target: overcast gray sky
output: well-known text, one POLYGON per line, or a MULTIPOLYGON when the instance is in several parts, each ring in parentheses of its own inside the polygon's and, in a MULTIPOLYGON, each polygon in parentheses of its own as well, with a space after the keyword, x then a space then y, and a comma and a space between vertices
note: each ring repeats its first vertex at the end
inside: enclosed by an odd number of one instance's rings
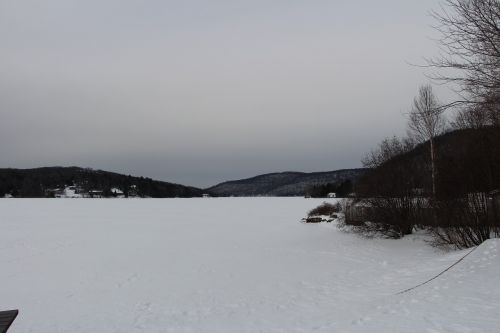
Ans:
MULTIPOLYGON (((323 171, 360 166, 360 158, 385 136, 405 133, 405 113, 420 84, 427 82, 422 70, 407 63, 422 63, 422 57, 437 54, 428 11, 438 7, 439 1, 390 0, 372 1, 281 0, 213 1, 191 0, 0 0, 0 167, 32 167, 58 165, 90 167, 198 186, 209 186, 224 180, 249 177, 261 173, 290 170, 303 171, 323 171)), ((449 92, 437 89, 444 100, 449 92)))

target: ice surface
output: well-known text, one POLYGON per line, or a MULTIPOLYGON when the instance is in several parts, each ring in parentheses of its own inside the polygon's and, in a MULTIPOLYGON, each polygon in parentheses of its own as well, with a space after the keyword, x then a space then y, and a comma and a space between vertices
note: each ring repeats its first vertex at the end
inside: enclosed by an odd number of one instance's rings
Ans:
POLYGON ((500 273, 499 242, 493 240, 485 243, 458 265, 430 283, 404 294, 395 295, 400 291, 418 284, 437 274, 464 255, 467 251, 445 253, 431 248, 419 236, 398 240, 366 239, 337 230, 332 223, 309 224, 299 223, 304 214, 325 200, 294 198, 212 198, 208 199, 135 199, 123 200, 101 199, 16 199, 0 200, 0 310, 19 308, 20 314, 9 333, 24 332, 52 333, 57 332, 389 332, 500 332, 500 273))

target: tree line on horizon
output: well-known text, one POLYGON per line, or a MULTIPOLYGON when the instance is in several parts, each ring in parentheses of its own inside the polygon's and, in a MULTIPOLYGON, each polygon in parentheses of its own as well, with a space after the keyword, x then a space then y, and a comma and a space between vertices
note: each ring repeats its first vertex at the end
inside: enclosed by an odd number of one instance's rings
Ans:
POLYGON ((351 195, 353 191, 353 187, 354 179, 347 179, 339 182, 320 184, 313 184, 307 187, 305 191, 305 196, 315 198, 326 198, 330 193, 334 193, 336 197, 345 198, 351 195))

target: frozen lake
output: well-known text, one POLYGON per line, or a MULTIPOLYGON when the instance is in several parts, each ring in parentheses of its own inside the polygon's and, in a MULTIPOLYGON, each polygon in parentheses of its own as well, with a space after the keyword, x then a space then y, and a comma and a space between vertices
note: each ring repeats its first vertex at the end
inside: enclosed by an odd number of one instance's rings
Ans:
POLYGON ((207 199, 134 199, 126 200, 100 199, 0 199, 0 310, 19 308, 20 314, 9 333, 24 332, 272 332, 500 332, 500 307, 498 242, 492 241, 485 244, 460 265, 431 283, 401 296, 395 293, 424 281, 443 270, 464 255, 467 251, 447 253, 431 248, 419 236, 398 240, 366 239, 340 231, 330 224, 302 224, 299 219, 324 200, 297 198, 211 198, 207 199))

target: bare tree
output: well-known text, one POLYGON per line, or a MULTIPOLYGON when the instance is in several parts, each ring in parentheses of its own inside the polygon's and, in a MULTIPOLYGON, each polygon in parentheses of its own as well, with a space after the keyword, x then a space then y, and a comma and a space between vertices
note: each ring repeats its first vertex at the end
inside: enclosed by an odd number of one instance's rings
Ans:
POLYGON ((474 107, 467 108, 459 110, 452 124, 453 129, 469 129, 467 128, 480 129, 485 127, 489 124, 487 114, 480 108, 474 107))
POLYGON ((415 145, 412 138, 408 137, 401 139, 395 136, 390 138, 386 138, 379 144, 377 148, 371 150, 370 153, 366 154, 361 161, 364 167, 371 168, 375 168, 388 161, 392 158, 399 155, 409 151, 413 149, 415 145))
POLYGON ((410 111, 408 124, 409 136, 414 138, 419 142, 424 142, 429 141, 430 147, 431 174, 432 180, 432 193, 434 197, 436 194, 436 168, 435 166, 436 154, 434 142, 434 138, 443 132, 445 122, 442 116, 442 110, 436 98, 430 85, 425 85, 420 87, 418 96, 414 100, 412 110, 410 111))
POLYGON ((435 28, 442 35, 438 41, 441 49, 441 56, 436 58, 427 60, 429 66, 439 69, 439 73, 432 76, 438 80, 455 83, 460 87, 460 92, 463 99, 457 103, 476 104, 489 104, 492 99, 497 100, 500 95, 500 0, 445 0, 440 12, 432 12, 433 17, 437 20, 438 24, 435 28))
POLYGON ((489 126, 500 128, 500 95, 496 96, 492 95, 484 100, 485 103, 468 105, 468 107, 459 110, 452 125, 455 129, 464 129, 468 128, 479 129, 483 129, 489 126))

